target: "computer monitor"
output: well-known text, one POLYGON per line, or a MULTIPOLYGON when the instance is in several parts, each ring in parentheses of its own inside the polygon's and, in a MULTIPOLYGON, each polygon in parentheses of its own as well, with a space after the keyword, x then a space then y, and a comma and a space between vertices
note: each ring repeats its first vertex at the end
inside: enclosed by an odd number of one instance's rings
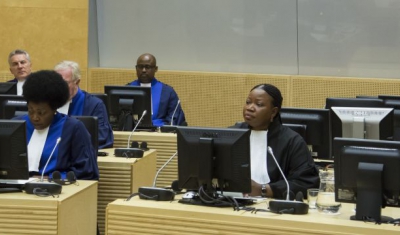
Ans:
POLYGON ((393 139, 393 108, 373 108, 351 107, 331 107, 331 122, 332 138, 337 137, 357 138, 364 139, 389 140, 393 139))
POLYGON ((325 109, 329 109, 332 107, 380 107, 384 107, 384 104, 382 99, 374 98, 340 98, 330 97, 326 99, 325 109))
POLYGON ((17 95, 17 83, 13 82, 0 82, 0 94, 10 94, 17 95))
POLYGON ((393 126, 393 140, 400 141, 400 96, 388 95, 379 95, 378 98, 383 100, 384 104, 385 107, 389 107, 394 109, 393 126))
POLYGON ((108 108, 110 124, 113 126, 113 130, 126 131, 132 131, 132 130, 146 109, 147 112, 142 119, 140 125, 144 127, 148 127, 152 126, 152 117, 151 94, 151 87, 129 86, 125 86, 105 85, 104 88, 108 98, 108 108))
POLYGON ((333 142, 333 148, 335 159, 334 169, 335 179, 335 200, 341 202, 356 203, 356 214, 350 219, 361 220, 369 220, 380 221, 390 219, 381 216, 381 208, 387 206, 400 207, 399 199, 400 187, 400 142, 396 141, 387 141, 339 138, 335 138, 333 142))
POLYGON ((27 103, 23 96, 15 95, 0 95, 0 119, 10 119, 17 116, 23 115, 28 113, 28 110, 27 103))
POLYGON ((219 128, 202 127, 187 127, 177 126, 177 133, 178 167, 178 188, 197 191, 201 188, 207 193, 212 194, 215 190, 247 193, 251 192, 251 176, 250 153, 250 135, 251 131, 247 129, 219 128))
POLYGON ((311 154, 314 158, 325 159, 332 159, 331 146, 330 121, 329 118, 329 110, 325 109, 298 108, 291 108, 283 107, 280 112, 281 118, 283 125, 288 124, 297 124, 302 125, 305 129, 305 140, 311 152, 311 154))
POLYGON ((29 179, 29 172, 27 152, 27 148, 26 127, 25 121, 21 120, 0 120, 0 179, 29 179))

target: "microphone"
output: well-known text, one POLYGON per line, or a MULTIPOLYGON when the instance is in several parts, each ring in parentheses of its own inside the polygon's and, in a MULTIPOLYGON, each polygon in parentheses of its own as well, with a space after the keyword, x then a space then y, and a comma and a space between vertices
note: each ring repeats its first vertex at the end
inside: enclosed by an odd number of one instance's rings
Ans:
POLYGON ((42 176, 41 174, 40 182, 43 182, 44 174, 45 171, 50 160, 51 159, 56 148, 60 142, 61 141, 61 137, 59 137, 56 141, 56 143, 45 165, 42 171, 42 176))
POLYGON ((133 134, 136 129, 145 115, 147 114, 147 110, 144 110, 140 118, 131 132, 128 138, 127 147, 128 148, 115 148, 114 153, 115 156, 118 157, 135 158, 139 158, 143 157, 144 152, 142 149, 138 148, 131 148, 130 145, 130 141, 133 134))
POLYGON ((179 99, 175 108, 171 118, 170 125, 165 125, 160 127, 161 132, 166 133, 175 133, 176 131, 176 126, 173 125, 174 117, 176 113, 177 109, 178 108, 180 104, 180 100, 179 99))
POLYGON ((156 173, 153 183, 153 187, 139 187, 138 192, 140 198, 143 199, 153 200, 160 201, 172 201, 174 198, 175 194, 173 191, 163 188, 159 188, 155 187, 157 178, 159 174, 169 163, 177 154, 179 152, 175 152, 166 162, 156 173))
POLYGON ((131 137, 138 126, 145 115, 146 115, 147 111, 148 110, 144 110, 140 118, 136 124, 134 128, 131 132, 128 139, 127 147, 128 149, 130 145, 130 141, 131 137))
POLYGON ((180 100, 178 100, 177 104, 171 118, 171 121, 170 126, 173 126, 173 122, 175 114, 180 103, 180 100))
POLYGON ((45 172, 49 162, 53 155, 55 150, 59 144, 61 140, 60 136, 57 140, 55 145, 42 171, 41 177, 39 182, 29 182, 25 183, 24 188, 24 189, 28 194, 45 193, 55 194, 59 194, 61 193, 62 185, 56 183, 50 182, 43 182, 44 175, 44 171, 45 172))
POLYGON ((285 182, 287 187, 286 200, 271 200, 269 203, 269 209, 273 212, 281 214, 307 214, 309 208, 308 204, 301 201, 291 201, 290 198, 290 189, 289 184, 285 176, 274 155, 272 148, 268 145, 268 151, 271 155, 277 166, 285 182))

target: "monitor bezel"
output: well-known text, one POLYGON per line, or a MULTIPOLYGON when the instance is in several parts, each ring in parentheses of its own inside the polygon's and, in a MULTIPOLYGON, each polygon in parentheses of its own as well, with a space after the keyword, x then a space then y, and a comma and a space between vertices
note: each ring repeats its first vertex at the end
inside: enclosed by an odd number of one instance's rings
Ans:
POLYGON ((127 85, 123 86, 117 85, 107 85, 103 87, 106 95, 107 95, 108 105, 108 110, 109 120, 114 130, 132 131, 133 128, 142 115, 144 110, 147 110, 147 113, 143 117, 139 126, 152 126, 152 104, 151 87, 131 86, 127 85), (126 125, 128 128, 121 127, 119 118, 120 112, 119 113, 120 105, 120 101, 116 101, 122 98, 125 99, 129 99, 136 96, 142 97, 140 102, 142 107, 134 106, 133 104, 133 114, 132 121, 128 120, 127 122, 132 122, 132 125, 129 123, 126 125))
POLYGON ((0 149, 0 159, 4 159, 0 161, 0 179, 15 180, 13 179, 19 180, 28 179, 29 177, 28 150, 27 145, 26 122, 25 120, 0 120, 0 140, 5 147, 0 149), (9 132, 3 134, 2 131, 6 131, 4 125, 8 128, 12 128, 11 133, 9 132), (3 162, 7 162, 8 166, 1 166, 3 162), (5 176, 5 171, 11 171, 5 176), (11 162, 11 159, 16 160, 11 162))

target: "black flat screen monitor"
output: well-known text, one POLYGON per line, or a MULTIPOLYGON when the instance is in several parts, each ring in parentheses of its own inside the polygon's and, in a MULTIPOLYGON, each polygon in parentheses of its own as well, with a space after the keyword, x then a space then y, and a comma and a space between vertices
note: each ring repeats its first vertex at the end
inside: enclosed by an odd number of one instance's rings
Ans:
POLYGON ((0 82, 0 94, 8 94, 17 95, 17 83, 13 82, 0 82))
POLYGON ((283 125, 288 124, 298 124, 303 126, 305 130, 305 140, 311 152, 311 154, 314 158, 325 159, 332 159, 331 146, 331 140, 329 114, 329 110, 325 109, 318 109, 296 108, 289 108, 283 107, 280 112, 281 118, 283 125))
POLYGON ((23 96, 13 95, 0 95, 0 119, 10 119, 17 116, 23 115, 28 113, 28 110, 27 103, 23 96))
POLYGON ((363 220, 367 221, 371 219, 377 222, 389 219, 381 216, 381 208, 387 206, 400 207, 399 201, 400 185, 400 142, 396 141, 387 141, 339 138, 334 138, 333 147, 335 158, 334 170, 335 178, 335 195, 336 201, 352 203, 356 203, 356 215, 350 218, 357 220, 363 220))
POLYGON ((394 109, 393 126, 393 140, 400 141, 400 96, 388 95, 379 95, 378 98, 382 99, 385 107, 389 107, 394 109))
POLYGON ((108 105, 109 119, 112 126, 114 130, 125 131, 132 131, 134 127, 146 109, 146 113, 140 122, 139 127, 148 127, 152 126, 152 118, 151 95, 151 87, 129 86, 108 86, 110 85, 104 87, 106 93, 108 98, 108 105))
POLYGON ((384 103, 382 99, 374 98, 339 98, 329 97, 331 98, 326 98, 326 103, 325 107, 326 109, 330 109, 332 107, 384 107, 384 103))
POLYGON ((207 192, 212 192, 217 189, 223 191, 241 192, 246 193, 251 192, 251 176, 250 153, 250 135, 251 131, 246 129, 218 128, 196 127, 185 127, 177 126, 177 133, 178 165, 178 180, 179 188, 197 191, 202 187, 207 192))
POLYGON ((27 152, 27 148, 26 127, 25 121, 21 120, 0 120, 0 179, 29 179, 29 172, 27 152))

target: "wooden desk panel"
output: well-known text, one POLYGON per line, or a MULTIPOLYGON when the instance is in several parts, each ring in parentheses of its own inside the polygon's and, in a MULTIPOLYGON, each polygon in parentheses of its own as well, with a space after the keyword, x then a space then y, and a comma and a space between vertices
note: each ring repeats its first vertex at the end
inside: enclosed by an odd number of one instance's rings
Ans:
POLYGON ((67 234, 73 234, 92 235, 96 234, 96 229, 97 181, 88 181, 78 180, 79 185, 74 185, 63 186, 62 191, 58 198, 48 197, 41 197, 31 194, 27 194, 22 192, 12 193, 4 193, 0 194, 0 234, 36 234, 40 235, 47 234, 56 234, 60 235, 67 234))
POLYGON ((105 211, 107 204, 117 199, 125 199, 138 190, 139 186, 152 186, 156 171, 156 160, 157 154, 156 150, 147 150, 142 158, 136 158, 114 157, 114 149, 103 149, 100 151, 109 153, 108 157, 98 157, 98 164, 100 176, 99 182, 97 214, 100 233, 104 235, 105 219, 105 211))
MULTIPOLYGON (((119 234, 236 234, 240 235, 247 234, 269 234, 274 235, 279 234, 286 235, 291 234, 295 235, 302 234, 328 234, 333 235, 356 234, 366 234, 370 235, 383 234, 387 235, 396 234, 400 234, 400 227, 387 224, 378 225, 371 223, 366 223, 359 221, 351 221, 349 218, 353 213, 354 204, 343 204, 341 210, 341 214, 333 216, 329 215, 323 215, 314 210, 310 210, 310 213, 306 215, 281 215, 265 212, 260 212, 254 213, 243 211, 233 211, 232 208, 219 208, 198 206, 181 204, 176 201, 170 202, 162 202, 145 200, 141 200, 136 197, 129 201, 117 200, 109 204, 107 208, 107 221, 106 230, 108 235, 119 234)), ((400 208, 385 208, 382 214, 398 218, 400 214, 400 208)), ((267 209, 267 204, 264 202, 256 206, 259 208, 267 209)))
MULTIPOLYGON (((131 136, 131 141, 137 141, 140 143, 144 141, 148 143, 148 148, 157 150, 157 171, 177 150, 177 143, 176 134, 170 133, 144 132, 136 132, 131 136)), ((160 173, 156 182, 156 187, 163 187, 170 186, 173 181, 178 179, 177 161, 178 157, 176 156, 160 173)), ((114 131, 114 147, 127 147, 128 137, 129 139, 130 132, 114 131)))

